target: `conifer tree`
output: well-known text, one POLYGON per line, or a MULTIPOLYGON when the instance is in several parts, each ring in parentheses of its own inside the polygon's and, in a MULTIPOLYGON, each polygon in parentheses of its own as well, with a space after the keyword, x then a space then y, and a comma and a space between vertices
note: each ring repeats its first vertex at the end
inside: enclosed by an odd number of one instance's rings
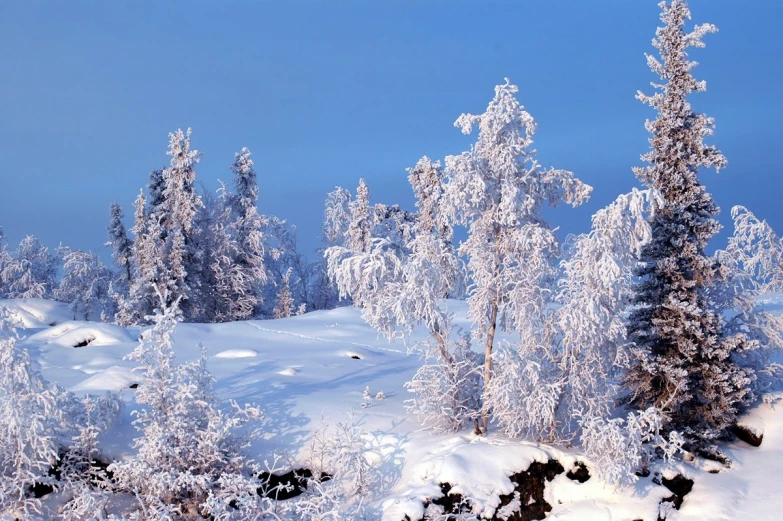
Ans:
POLYGON ((741 332, 728 336, 724 335, 722 318, 709 298, 709 289, 720 283, 723 272, 715 261, 703 253, 708 241, 720 229, 716 218, 718 208, 697 177, 701 168, 725 168, 726 160, 719 150, 704 143, 703 138, 713 134, 713 119, 692 109, 687 97, 692 93, 705 91, 706 83, 693 78, 691 71, 696 64, 688 59, 687 48, 704 46, 702 36, 717 31, 714 25, 702 24, 687 33, 684 27, 691 14, 684 0, 661 2, 663 27, 657 29, 653 43, 661 58, 647 56, 648 65, 665 83, 652 85, 659 91, 650 96, 639 92, 637 98, 657 111, 658 117, 644 125, 651 134, 651 150, 641 157, 650 165, 635 168, 634 172, 657 196, 651 223, 651 241, 642 248, 635 274, 639 279, 633 300, 635 305, 628 318, 628 336, 635 344, 632 367, 625 380, 630 392, 629 402, 640 411, 655 406, 664 414, 664 429, 681 431, 692 445, 699 446, 722 435, 735 420, 738 409, 749 396, 750 374, 736 365, 731 356, 751 346, 741 332))
POLYGON ((242 280, 238 283, 242 288, 243 305, 239 307, 234 320, 249 319, 258 311, 262 301, 261 289, 268 279, 265 258, 266 252, 264 230, 266 226, 266 219, 258 213, 257 208, 259 189, 250 150, 244 147, 236 155, 230 171, 234 174, 233 186, 235 191, 228 198, 234 220, 232 227, 233 239, 237 247, 236 257, 234 262, 237 266, 236 276, 242 280))
POLYGON ((115 202, 110 207, 111 220, 107 230, 109 241, 105 244, 112 247, 112 257, 119 269, 118 277, 114 282, 114 291, 126 294, 132 277, 131 266, 131 259, 132 241, 127 237, 127 233, 123 221, 123 213, 120 205, 115 202))
POLYGON ((195 166, 200 160, 200 153, 196 150, 191 149, 191 129, 184 132, 180 129, 169 134, 170 142, 167 154, 171 157, 170 166, 164 170, 162 175, 165 182, 162 207, 166 221, 161 223, 166 231, 165 250, 168 285, 159 285, 171 299, 182 298, 180 306, 186 320, 199 316, 198 302, 190 299, 191 292, 198 293, 200 282, 197 275, 201 272, 200 262, 204 259, 194 244, 193 238, 194 232, 193 225, 198 212, 204 206, 195 188, 195 166))
POLYGON ((373 220, 370 207, 370 192, 365 180, 361 177, 356 193, 356 198, 349 203, 350 213, 350 222, 346 234, 346 245, 349 249, 359 252, 365 253, 369 251, 371 243, 371 233, 373 220))

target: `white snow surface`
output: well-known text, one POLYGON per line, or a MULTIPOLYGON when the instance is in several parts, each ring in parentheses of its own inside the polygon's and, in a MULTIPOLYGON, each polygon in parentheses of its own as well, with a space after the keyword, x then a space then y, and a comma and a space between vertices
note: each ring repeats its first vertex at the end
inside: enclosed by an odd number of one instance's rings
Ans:
MULTIPOLYGON (((378 464, 384 480, 373 498, 379 520, 400 521, 407 515, 411 520, 422 519, 424 503, 440 495, 440 483, 449 482, 454 492, 471 498, 475 513, 491 517, 499 503, 499 495, 513 491, 510 475, 526 469, 531 462, 556 459, 568 470, 578 461, 591 464, 577 448, 565 449, 519 440, 511 440, 494 433, 486 437, 473 435, 470 429, 450 435, 437 435, 421 429, 415 418, 407 414, 403 402, 409 397, 404 387, 421 362, 409 354, 403 341, 388 342, 363 322, 356 308, 339 308, 284 319, 213 324, 180 324, 174 338, 177 363, 197 360, 201 343, 207 349, 209 370, 214 374, 220 399, 257 403, 265 412, 265 441, 251 449, 262 460, 276 453, 299 465, 307 459, 308 439, 324 414, 329 424, 345 420, 350 408, 368 435, 368 459, 378 464), (382 390, 387 399, 374 401, 371 407, 362 407, 364 390, 368 385, 374 394, 382 390)), ((135 347, 140 330, 108 324, 75 321, 65 304, 38 299, 1 300, 19 319, 21 341, 46 378, 80 394, 120 391, 127 406, 120 423, 102 438, 106 455, 119 459, 133 454, 132 441, 137 435, 131 424, 134 405, 132 383, 142 383, 133 363, 122 359, 135 347), (74 348, 73 344, 92 339, 86 347, 74 348)), ((668 513, 668 521, 753 519, 757 521, 780 519, 783 503, 778 477, 783 474, 783 403, 758 405, 749 412, 743 422, 764 432, 763 444, 757 448, 738 442, 721 446, 734 462, 730 468, 698 458, 653 468, 669 478, 678 472, 696 481, 680 510, 668 513)), ((583 485, 562 474, 546 485, 545 499, 553 508, 546 518, 556 520, 656 521, 660 501, 671 493, 652 481, 654 474, 624 491, 593 477, 583 485)), ((465 302, 448 301, 458 326, 469 327, 465 302)), ((766 307, 783 311, 783 295, 767 296, 766 307)), ((419 331, 410 342, 424 338, 419 331)))

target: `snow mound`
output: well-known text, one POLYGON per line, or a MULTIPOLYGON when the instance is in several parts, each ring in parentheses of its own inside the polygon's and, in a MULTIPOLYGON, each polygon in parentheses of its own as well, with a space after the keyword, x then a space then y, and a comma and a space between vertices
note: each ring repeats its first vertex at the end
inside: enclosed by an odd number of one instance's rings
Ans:
POLYGON ((48 327, 73 319, 73 314, 68 304, 44 299, 28 298, 30 299, 0 299, 0 308, 4 308, 8 309, 11 315, 12 319, 24 328, 39 328, 48 327))
POLYGON ((227 359, 248 358, 252 358, 258 355, 257 351, 250 349, 231 349, 222 351, 213 356, 216 358, 227 359))
POLYGON ((71 390, 75 392, 116 391, 130 388, 131 385, 139 382, 139 377, 129 368, 116 366, 112 366, 91 376, 79 384, 73 386, 71 390))
POLYGON ((125 328, 112 324, 75 321, 68 321, 30 336, 26 341, 46 345, 54 345, 65 347, 106 346, 121 343, 132 343, 136 341, 125 328))

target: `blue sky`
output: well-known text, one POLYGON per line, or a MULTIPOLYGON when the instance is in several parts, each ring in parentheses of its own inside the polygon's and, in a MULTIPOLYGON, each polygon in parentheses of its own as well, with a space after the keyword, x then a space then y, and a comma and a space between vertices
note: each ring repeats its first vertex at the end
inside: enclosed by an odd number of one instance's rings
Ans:
MULTIPOLYGON (((196 175, 213 191, 219 178, 227 181, 234 152, 246 145, 253 151, 261 187, 260 210, 298 225, 301 248, 309 255, 317 245, 324 195, 337 184, 354 190, 359 177, 366 177, 374 201, 413 206, 405 170, 425 154, 438 159, 466 150, 472 141, 452 125, 461 112, 482 113, 504 76, 520 86, 519 98, 539 123, 536 145, 542 165, 570 169, 595 188, 592 200, 582 208, 553 211, 550 220, 565 232, 586 232, 591 214, 637 183, 631 171, 648 147, 644 119, 655 115, 633 97, 639 88, 649 92, 653 77, 643 58, 659 23, 655 0, 468 0, 196 1, 24 2, 0 1, 0 222, 12 244, 32 233, 47 243, 101 251, 111 201, 122 203, 129 227, 133 201, 151 169, 166 165, 167 133, 180 127, 193 129, 193 146, 204 153, 196 175)), ((708 92, 692 97, 695 108, 715 117, 717 128, 713 140, 729 158, 729 167, 717 175, 709 171, 701 177, 723 210, 721 221, 729 225, 729 207, 742 203, 783 233, 781 153, 783 110, 783 39, 779 35, 783 11, 781 0, 692 0, 693 23, 714 22, 721 31, 707 37, 707 48, 691 53, 700 63, 695 75, 708 81, 708 92)))

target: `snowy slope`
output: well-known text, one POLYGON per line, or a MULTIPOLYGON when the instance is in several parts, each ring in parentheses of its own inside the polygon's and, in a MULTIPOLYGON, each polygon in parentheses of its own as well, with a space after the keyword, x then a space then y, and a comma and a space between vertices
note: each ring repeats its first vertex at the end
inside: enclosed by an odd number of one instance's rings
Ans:
MULTIPOLYGON (((567 471, 578 461, 591 465, 577 450, 567 450, 495 436, 479 437, 468 431, 452 435, 437 435, 421 430, 416 420, 405 412, 404 401, 409 397, 404 387, 421 362, 409 354, 403 341, 388 342, 363 322, 357 309, 342 308, 285 319, 217 324, 180 324, 174 339, 177 362, 196 360, 202 343, 208 351, 208 368, 214 374, 220 398, 256 403, 266 412, 264 445, 252 448, 263 458, 275 453, 296 464, 306 461, 308 437, 324 415, 330 423, 344 420, 350 408, 369 434, 367 455, 377 462, 383 473, 383 486, 375 492, 376 515, 386 521, 421 518, 425 502, 440 494, 440 483, 449 482, 453 492, 471 498, 475 513, 494 514, 499 496, 514 490, 509 475, 526 470, 532 461, 558 460, 567 471), (368 386, 373 397, 382 390, 386 399, 363 399, 363 391, 368 386)), ((80 394, 120 390, 127 406, 121 423, 104 437, 104 447, 109 456, 120 459, 132 454, 133 384, 140 381, 132 363, 122 359, 135 347, 140 329, 72 320, 65 306, 44 300, 2 301, 23 323, 21 346, 26 347, 46 378, 80 394)), ((776 478, 783 473, 783 405, 762 405, 750 412, 747 422, 765 434, 759 449, 738 441, 725 447, 735 463, 728 469, 717 463, 697 460, 659 468, 667 478, 679 473, 696 481, 680 510, 668 513, 669 520, 779 519, 783 501, 776 478)), ((562 473, 546 486, 545 499, 553 508, 546 518, 561 520, 657 520, 660 500, 672 494, 649 477, 641 479, 632 490, 617 490, 594 477, 582 484, 572 480, 562 473)), ((466 327, 467 306, 462 302, 449 302, 458 324, 466 327)), ((783 294, 766 301, 767 306, 783 311, 783 294)))

